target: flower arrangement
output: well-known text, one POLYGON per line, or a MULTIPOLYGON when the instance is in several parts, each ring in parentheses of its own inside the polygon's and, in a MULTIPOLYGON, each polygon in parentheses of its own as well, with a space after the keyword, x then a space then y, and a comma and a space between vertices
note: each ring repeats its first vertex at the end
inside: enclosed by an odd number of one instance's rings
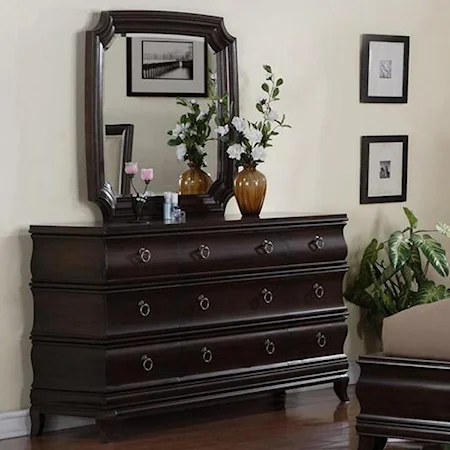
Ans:
POLYGON ((130 178, 130 182, 131 186, 136 194, 133 198, 133 211, 135 215, 136 221, 139 222, 142 211, 147 200, 146 192, 149 184, 154 176, 154 172, 153 168, 142 168, 140 172, 140 179, 144 182, 145 186, 143 193, 139 193, 135 186, 133 181, 135 176, 139 173, 138 163, 134 162, 126 162, 124 169, 125 174, 130 178))
POLYGON ((255 167, 266 160, 267 156, 267 148, 272 146, 271 141, 273 137, 279 134, 279 128, 292 128, 285 121, 285 114, 280 118, 279 114, 274 110, 272 104, 279 99, 280 87, 285 81, 281 78, 277 78, 269 65, 263 65, 267 79, 261 86, 263 91, 263 95, 256 104, 256 109, 263 115, 262 120, 253 122, 243 118, 236 116, 229 120, 225 120, 216 130, 220 140, 224 141, 228 147, 226 152, 230 158, 236 161, 237 166, 251 167, 255 167))

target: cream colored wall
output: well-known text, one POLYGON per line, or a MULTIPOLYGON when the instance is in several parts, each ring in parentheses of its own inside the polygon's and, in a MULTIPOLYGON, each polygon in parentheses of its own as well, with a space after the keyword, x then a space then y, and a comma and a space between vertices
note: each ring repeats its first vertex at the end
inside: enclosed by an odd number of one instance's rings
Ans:
MULTIPOLYGON (((83 139, 83 32, 94 23, 93 12, 104 9, 143 8, 180 10, 224 16, 229 31, 238 38, 242 114, 254 117, 254 100, 260 95, 261 66, 268 62, 286 81, 279 104, 293 126, 278 137, 263 170, 269 181, 265 211, 289 210, 295 212, 348 212, 350 221, 345 233, 349 245, 351 261, 371 235, 385 233, 401 223, 401 204, 363 206, 358 203, 359 165, 359 136, 365 134, 406 134, 410 136, 409 205, 428 226, 438 219, 450 222, 448 169, 450 165, 450 32, 450 3, 446 0, 260 0, 236 1, 178 0, 19 0, 0 2, 0 15, 4 18, 0 33, 1 68, 0 73, 0 102, 3 201, 0 225, 0 412, 27 407, 31 373, 28 338, 32 323, 32 299, 28 288, 31 245, 27 230, 30 223, 70 223, 100 218, 97 208, 86 203, 85 170, 83 139), (358 77, 359 37, 362 32, 411 35, 410 99, 408 105, 379 105, 359 104, 358 77)), ((351 331, 345 348, 353 360, 363 348, 354 331, 355 313, 352 308, 351 331)))

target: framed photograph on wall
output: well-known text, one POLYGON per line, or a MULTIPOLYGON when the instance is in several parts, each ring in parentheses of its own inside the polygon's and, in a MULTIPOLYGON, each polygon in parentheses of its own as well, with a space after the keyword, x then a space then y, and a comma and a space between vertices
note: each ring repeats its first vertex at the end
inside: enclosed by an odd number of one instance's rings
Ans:
POLYGON ((408 153, 408 136, 402 135, 396 136, 361 136, 361 143, 360 189, 360 203, 363 204, 393 202, 402 202, 406 201, 407 193, 407 175, 408 153))
POLYGON ((408 97, 409 59, 410 38, 406 36, 395 36, 364 34, 361 39, 360 70, 360 102, 365 103, 407 103, 408 97))
POLYGON ((204 37, 190 36, 168 35, 151 35, 145 36, 127 37, 127 96, 180 96, 203 97, 207 95, 207 56, 206 41, 204 37))

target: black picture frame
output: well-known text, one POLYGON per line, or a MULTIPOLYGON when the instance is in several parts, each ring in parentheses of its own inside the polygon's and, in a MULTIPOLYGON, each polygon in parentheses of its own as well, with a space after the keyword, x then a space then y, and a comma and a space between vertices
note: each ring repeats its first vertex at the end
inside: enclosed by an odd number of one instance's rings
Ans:
MULTIPOLYGON (((366 204, 396 202, 405 202, 407 198, 408 160, 408 154, 409 138, 405 135, 391 135, 389 136, 361 136, 361 143, 360 187, 360 204, 366 204), (371 167, 371 151, 375 151, 374 147, 371 150, 371 144, 377 144, 379 143, 402 143, 401 147, 402 153, 400 157, 396 155, 396 168, 392 167, 391 173, 391 160, 379 161, 379 165, 376 169, 379 173, 379 179, 386 179, 386 182, 396 182, 401 188, 401 193, 390 195, 373 195, 373 191, 369 183, 375 179, 374 174, 375 167, 371 167), (400 170, 397 166, 401 163, 400 170)), ((384 181, 379 182, 379 189, 384 189, 383 185, 384 181)), ((398 151, 398 146, 392 146, 392 152, 398 151)), ((374 163, 372 158, 372 165, 374 163)))
MULTIPOLYGON (((410 46, 410 40, 409 36, 379 35, 375 34, 362 34, 361 39, 360 64, 360 103, 408 103, 409 72, 410 46), (403 64, 400 62, 394 66, 392 60, 380 61, 380 74, 379 78, 386 78, 386 81, 396 79, 391 74, 396 72, 393 67, 402 67, 401 95, 374 95, 370 90, 369 84, 373 76, 369 68, 369 63, 371 55, 371 43, 375 42, 386 43, 399 43, 403 44, 403 64), (382 67, 382 63, 391 63, 386 67, 382 67)), ((372 58, 372 67, 375 63, 372 58)), ((384 87, 389 86, 385 82, 384 87)))
POLYGON ((139 59, 143 67, 142 55, 144 54, 144 44, 150 42, 156 45, 167 44, 171 40, 159 37, 155 39, 149 38, 127 36, 126 47, 126 78, 127 96, 132 97, 207 97, 208 93, 208 47, 206 38, 203 38, 203 43, 194 42, 192 36, 181 36, 177 39, 172 39, 172 41, 179 45, 192 45, 193 60, 190 68, 191 77, 184 80, 175 78, 165 79, 150 79, 144 80, 144 76, 142 68, 137 63, 139 59), (138 51, 140 54, 138 58, 133 55, 137 48, 132 44, 135 39, 139 40, 138 51), (141 79, 148 86, 137 86, 136 79, 141 79), (179 85, 174 90, 174 82, 179 85), (196 66, 195 71, 191 66, 196 66), (163 91, 160 87, 164 84, 163 91))

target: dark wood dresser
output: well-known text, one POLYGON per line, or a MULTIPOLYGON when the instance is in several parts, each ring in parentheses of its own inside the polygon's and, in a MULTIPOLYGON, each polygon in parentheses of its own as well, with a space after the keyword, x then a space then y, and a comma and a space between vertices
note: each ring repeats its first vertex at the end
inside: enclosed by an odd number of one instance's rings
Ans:
POLYGON ((32 360, 34 375, 31 396, 32 435, 41 434, 46 414, 63 414, 95 418, 102 432, 106 433, 114 419, 178 407, 267 393, 282 401, 286 389, 335 381, 335 390, 341 400, 346 400, 348 363, 342 349, 347 332, 346 311, 342 299, 342 280, 347 268, 347 250, 342 231, 348 219, 343 215, 235 220, 211 220, 175 225, 151 224, 127 224, 96 227, 31 226, 34 247, 32 259, 32 288, 34 299, 34 324, 32 332, 32 360))

